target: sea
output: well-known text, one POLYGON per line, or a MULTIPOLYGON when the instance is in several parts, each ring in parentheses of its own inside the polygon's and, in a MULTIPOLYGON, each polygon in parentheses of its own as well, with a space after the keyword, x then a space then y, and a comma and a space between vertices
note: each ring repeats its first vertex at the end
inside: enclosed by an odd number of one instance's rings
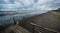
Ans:
POLYGON ((34 10, 34 11, 29 10, 31 11, 27 11, 21 10, 23 11, 12 11, 14 12, 10 11, 2 11, 4 12, 0 11, 0 15, 2 14, 4 16, 0 16, 0 22, 0 26, 7 24, 14 23, 13 17, 16 21, 19 21, 23 19, 24 18, 30 17, 36 15, 48 12, 46 11, 38 11, 38 12, 34 10))

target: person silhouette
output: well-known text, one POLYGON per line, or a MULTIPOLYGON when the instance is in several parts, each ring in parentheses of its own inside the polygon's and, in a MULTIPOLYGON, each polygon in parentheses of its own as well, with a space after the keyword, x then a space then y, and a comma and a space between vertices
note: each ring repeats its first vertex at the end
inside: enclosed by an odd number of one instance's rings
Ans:
POLYGON ((14 25, 16 25, 16 21, 14 17, 13 19, 14 23, 14 25))

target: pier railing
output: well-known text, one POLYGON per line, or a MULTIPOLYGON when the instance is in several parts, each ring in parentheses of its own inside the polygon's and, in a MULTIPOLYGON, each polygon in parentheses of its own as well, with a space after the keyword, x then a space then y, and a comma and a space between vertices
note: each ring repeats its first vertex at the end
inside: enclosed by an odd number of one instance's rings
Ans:
POLYGON ((44 27, 38 25, 34 23, 29 23, 33 26, 33 30, 32 28, 33 32, 31 33, 36 33, 36 31, 39 33, 41 33, 43 31, 48 32, 59 33, 60 33, 60 32, 56 31, 55 30, 44 27))

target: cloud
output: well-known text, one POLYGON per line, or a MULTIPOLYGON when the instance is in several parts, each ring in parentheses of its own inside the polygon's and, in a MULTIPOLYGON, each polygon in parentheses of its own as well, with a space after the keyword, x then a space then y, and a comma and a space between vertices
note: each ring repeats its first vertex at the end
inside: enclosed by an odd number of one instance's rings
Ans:
POLYGON ((58 8, 60 8, 60 0, 40 0, 33 6, 36 7, 38 8, 36 9, 46 10, 50 10, 58 8))
POLYGON ((4 9, 12 9, 13 10, 17 9, 18 10, 22 9, 26 10, 24 9, 29 10, 50 10, 55 9, 60 7, 60 0, 0 0, 1 4, 0 2, 0 10, 1 8, 4 9), (3 4, 3 2, 4 2, 4 3, 3 4))

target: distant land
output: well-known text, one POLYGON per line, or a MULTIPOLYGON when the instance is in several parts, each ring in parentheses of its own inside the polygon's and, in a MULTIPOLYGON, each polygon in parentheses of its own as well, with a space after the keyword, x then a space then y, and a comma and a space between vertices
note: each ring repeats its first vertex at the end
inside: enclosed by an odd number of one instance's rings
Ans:
POLYGON ((15 11, 0 11, 0 16, 12 15, 18 14, 20 14, 15 11))

